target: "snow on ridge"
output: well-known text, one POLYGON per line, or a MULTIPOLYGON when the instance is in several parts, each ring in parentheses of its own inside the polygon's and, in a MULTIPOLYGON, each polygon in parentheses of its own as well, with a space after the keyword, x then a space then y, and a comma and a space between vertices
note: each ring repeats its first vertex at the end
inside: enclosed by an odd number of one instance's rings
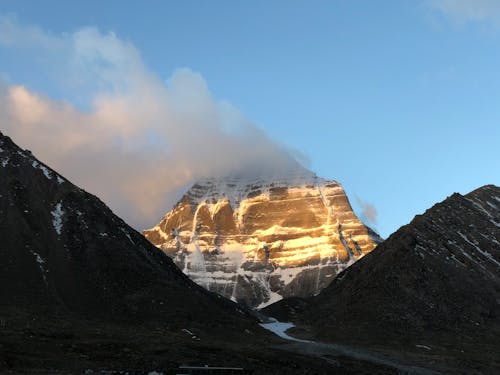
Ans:
POLYGON ((49 170, 43 165, 38 162, 39 161, 34 160, 32 163, 32 167, 36 169, 40 169, 48 180, 52 179, 52 177, 49 170))
MULTIPOLYGON (((497 227, 500 227, 500 223, 497 222, 491 213, 486 210, 480 203, 475 200, 466 198, 466 199, 474 205, 477 209, 488 217, 489 221, 497 227)), ((491 207, 496 209, 496 206, 491 204, 490 202, 485 202, 491 207)), ((497 199, 497 197, 494 198, 497 199)))
POLYGON ((481 249, 477 244, 472 241, 465 235, 459 231, 457 231, 457 234, 461 237, 469 244, 475 248, 478 252, 490 261, 499 267, 500 267, 500 262, 499 262, 488 252, 481 249))
POLYGON ((467 258, 472 262, 476 264, 481 268, 486 271, 486 269, 484 265, 482 263, 475 259, 466 251, 454 241, 448 240, 448 244, 453 246, 457 249, 467 258))
POLYGON ((293 185, 297 186, 304 185, 315 185, 319 182, 325 182, 325 179, 317 177, 315 173, 307 170, 300 170, 298 171, 286 172, 280 175, 247 176, 241 175, 232 175, 220 178, 215 178, 213 177, 200 179, 196 184, 203 186, 213 186, 212 190, 219 190, 219 188, 225 188, 227 189, 232 187, 238 190, 255 186, 264 186, 283 187, 293 185))
POLYGON ((64 214, 64 209, 63 211, 61 202, 58 202, 55 207, 55 208, 52 212, 51 210, 51 214, 53 217, 52 224, 58 235, 60 235, 62 230, 62 218, 64 214))
POLYGON ((475 200, 466 198, 468 201, 472 203, 475 207, 489 218, 492 218, 492 216, 480 203, 475 200))
POLYGON ((306 169, 299 170, 284 172, 279 175, 246 176, 242 175, 232 175, 220 178, 204 178, 199 180, 188 190, 187 195, 191 200, 199 204, 205 201, 214 201, 218 202, 227 199, 233 209, 237 208, 242 200, 247 199, 249 194, 256 191, 260 192, 260 196, 268 195, 273 188, 311 188, 318 189, 323 188, 330 184, 338 185, 339 189, 343 189, 337 181, 324 179, 319 177, 314 173, 306 169))
POLYGON ((497 210, 498 208, 495 204, 489 201, 485 201, 487 202, 485 203, 493 209, 497 210))

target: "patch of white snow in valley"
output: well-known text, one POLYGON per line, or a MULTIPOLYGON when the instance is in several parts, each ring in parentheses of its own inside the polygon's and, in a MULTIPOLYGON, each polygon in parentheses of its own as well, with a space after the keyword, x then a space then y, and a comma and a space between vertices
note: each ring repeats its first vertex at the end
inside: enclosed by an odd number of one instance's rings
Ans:
POLYGON ((1 163, 2 167, 6 167, 8 165, 9 159, 7 156, 6 158, 2 159, 1 163))
POLYGON ((270 318, 270 322, 266 323, 260 323, 259 325, 265 329, 270 331, 282 338, 287 340, 301 342, 309 342, 311 341, 298 339, 288 335, 286 332, 289 329, 296 326, 292 323, 286 322, 280 322, 274 318, 270 318))
POLYGON ((61 233, 62 227, 62 218, 64 214, 64 211, 63 211, 61 202, 58 202, 55 207, 55 209, 50 213, 53 217, 52 223, 58 235, 62 234, 61 233))
POLYGON ((58 175, 57 176, 57 180, 58 184, 60 184, 64 183, 65 180, 58 175))

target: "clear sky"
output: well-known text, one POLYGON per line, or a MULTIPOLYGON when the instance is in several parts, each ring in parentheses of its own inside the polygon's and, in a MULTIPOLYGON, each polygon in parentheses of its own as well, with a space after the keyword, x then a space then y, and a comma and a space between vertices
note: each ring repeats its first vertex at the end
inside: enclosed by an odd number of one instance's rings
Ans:
MULTIPOLYGON (((334 179, 343 184, 358 214, 376 209, 377 215, 369 224, 385 237, 431 206, 454 192, 466 193, 484 184, 500 184, 500 0, 285 1, 109 1, 0 0, 0 75, 5 87, 20 85, 49 101, 70 103, 84 113, 89 112, 102 92, 117 91, 118 79, 109 72, 107 64, 122 64, 124 55, 128 67, 117 71, 117 75, 135 74, 150 77, 171 87, 178 81, 190 88, 188 98, 197 90, 206 90, 216 105, 227 103, 263 131, 273 141, 297 154, 319 176, 334 179), (67 54, 60 52, 87 26, 95 27, 82 38, 85 43, 103 43, 104 51, 118 51, 98 66, 101 83, 75 75, 68 85, 67 54), (176 79, 180 68, 192 78, 176 79)), ((0 117, 0 130, 13 129, 16 125, 8 124, 0 117)), ((34 149, 43 161, 43 147, 20 144, 34 149)), ((71 165, 61 164, 62 172, 70 175, 71 165)), ((123 85, 138 87, 141 78, 123 85)), ((25 101, 24 93, 18 92, 16 97, 25 101)), ((126 217, 133 211, 123 211, 126 217)), ((45 160, 52 160, 49 152, 45 160)))

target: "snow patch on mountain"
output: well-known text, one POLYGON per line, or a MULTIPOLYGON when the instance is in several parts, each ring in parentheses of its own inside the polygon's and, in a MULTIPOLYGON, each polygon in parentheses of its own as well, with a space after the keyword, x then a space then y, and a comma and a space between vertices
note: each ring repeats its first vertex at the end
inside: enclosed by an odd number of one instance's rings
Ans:
POLYGON ((46 267, 45 261, 37 252, 30 250, 30 251, 33 255, 41 272, 43 280, 44 280, 45 284, 47 284, 46 274, 48 271, 48 269, 46 267))
POLYGON ((52 179, 52 177, 49 170, 44 166, 37 161, 35 159, 32 163, 32 167, 36 169, 40 169, 48 180, 52 179))
POLYGON ((51 214, 53 218, 52 223, 54 228, 58 235, 60 235, 62 230, 62 221, 64 213, 61 202, 58 202, 55 207, 53 211, 51 211, 51 214))

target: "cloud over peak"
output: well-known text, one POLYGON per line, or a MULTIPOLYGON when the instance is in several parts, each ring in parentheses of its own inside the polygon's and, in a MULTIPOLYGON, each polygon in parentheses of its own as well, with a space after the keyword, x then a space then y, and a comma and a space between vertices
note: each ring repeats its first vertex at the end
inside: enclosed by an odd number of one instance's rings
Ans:
POLYGON ((118 213, 139 229, 154 224, 178 197, 180 189, 199 178, 230 173, 245 169, 273 172, 297 167, 297 163, 285 149, 268 138, 265 133, 250 122, 232 105, 214 99, 206 82, 200 74, 185 68, 175 71, 165 83, 146 67, 136 47, 112 33, 101 33, 97 28, 89 27, 59 35, 49 34, 38 28, 19 24, 14 17, 0 17, 0 49, 21 49, 43 57, 48 72, 63 85, 70 87, 78 100, 84 98, 84 110, 68 101, 55 100, 19 84, 4 84, 0 89, 0 127, 18 143, 33 150, 36 155, 79 185, 100 196, 118 213), (57 69, 49 68, 57 63, 57 69))

